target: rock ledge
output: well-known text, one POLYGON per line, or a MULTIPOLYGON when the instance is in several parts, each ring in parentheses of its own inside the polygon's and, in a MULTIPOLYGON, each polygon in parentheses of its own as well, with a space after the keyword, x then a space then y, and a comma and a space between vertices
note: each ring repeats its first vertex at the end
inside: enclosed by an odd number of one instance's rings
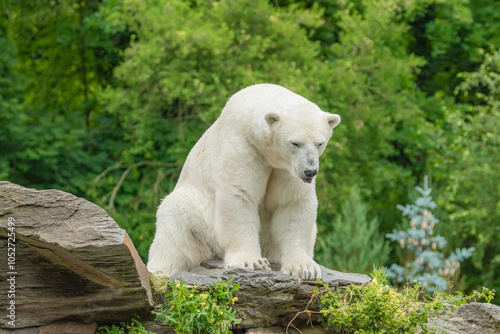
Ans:
MULTIPOLYGON (((236 328, 245 328, 266 327, 274 325, 286 325, 299 312, 304 310, 311 298, 314 289, 317 285, 321 291, 323 285, 313 281, 308 281, 279 273, 279 265, 272 264, 272 270, 248 270, 236 268, 224 268, 221 260, 214 259, 205 261, 188 272, 177 272, 170 278, 170 282, 181 280, 191 286, 212 286, 217 280, 226 281, 232 278, 234 283, 240 283, 240 289, 234 294, 238 297, 238 301, 234 306, 237 312, 236 316, 243 320, 236 328)), ((327 284, 331 287, 339 287, 352 285, 368 284, 371 280, 367 275, 343 273, 322 267, 322 282, 327 284)), ((153 292, 155 296, 155 303, 160 305, 166 286, 153 285, 153 292)), ((299 318, 296 323, 307 322, 307 317, 299 318)), ((314 303, 310 306, 310 310, 318 310, 318 306, 314 303)))
MULTIPOLYGON (((0 182, 0 230, 1 268, 10 268, 0 272, 0 291, 9 291, 7 278, 14 276, 15 298, 0 298, 0 309, 5 310, 15 300, 15 328, 37 327, 60 321, 88 323, 101 322, 119 322, 136 314, 149 314, 150 305, 149 274, 126 232, 118 226, 108 214, 98 206, 83 199, 59 190, 46 190, 38 191, 7 182, 0 182), (9 249, 10 254, 15 249, 15 257, 14 264, 9 264, 3 250, 9 249), (8 225, 9 220, 15 222, 15 230, 8 225), (12 245, 12 233, 15 234, 15 248, 12 245)), ((15 329, 7 323, 11 320, 3 314, 0 318, 0 328, 15 329)))

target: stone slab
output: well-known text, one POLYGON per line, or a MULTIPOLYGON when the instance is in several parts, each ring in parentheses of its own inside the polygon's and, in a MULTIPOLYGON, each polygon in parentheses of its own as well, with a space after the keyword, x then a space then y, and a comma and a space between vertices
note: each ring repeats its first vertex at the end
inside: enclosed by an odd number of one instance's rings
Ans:
MULTIPOLYGON (((136 314, 149 315, 151 295, 149 289, 149 273, 136 251, 129 237, 102 208, 81 198, 59 190, 39 190, 25 188, 8 182, 0 182, 0 246, 1 252, 0 291, 5 292, 13 287, 15 291, 13 298, 0 298, 0 309, 5 310, 14 300, 15 304, 15 328, 37 327, 60 321, 84 323, 122 321, 136 314), (8 263, 7 252, 11 253, 15 245, 15 261, 8 263), (15 222, 15 229, 9 228, 9 220, 15 222), (10 238, 15 235, 15 244, 10 238), (6 281, 13 276, 11 282, 6 281), (9 268, 8 272, 2 268, 9 268)), ((0 328, 11 329, 8 318, 3 313, 0 319, 0 328)))

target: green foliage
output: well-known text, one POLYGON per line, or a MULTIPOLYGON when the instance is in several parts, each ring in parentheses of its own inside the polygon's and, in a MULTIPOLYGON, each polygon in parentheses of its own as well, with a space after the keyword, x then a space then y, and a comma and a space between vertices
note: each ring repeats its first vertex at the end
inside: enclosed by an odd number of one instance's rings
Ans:
POLYGON ((239 284, 235 283, 231 279, 226 282, 222 282, 216 281, 213 286, 204 291, 201 291, 195 287, 191 288, 181 281, 167 284, 172 291, 166 294, 166 303, 164 307, 158 311, 153 311, 156 315, 156 320, 161 322, 174 328, 177 333, 231 333, 230 329, 233 324, 237 324, 242 321, 234 316, 236 312, 231 306, 239 299, 232 294, 239 289, 239 284))
POLYGON ((464 79, 455 89, 454 94, 459 97, 463 101, 473 105, 477 105, 476 109, 481 109, 484 105, 491 111, 498 111, 500 108, 500 49, 498 50, 493 49, 489 52, 485 52, 481 50, 484 55, 484 58, 478 70, 474 72, 463 72, 458 74, 457 77, 464 79))
POLYGON ((446 258, 443 251, 447 243, 446 239, 440 235, 434 233, 434 227, 440 221, 430 212, 438 206, 432 199, 431 193, 432 189, 428 187, 428 179, 425 175, 423 188, 418 187, 414 188, 420 193, 421 197, 416 199, 415 204, 403 206, 399 205, 398 206, 404 216, 410 220, 410 227, 405 231, 399 231, 394 229, 392 233, 385 235, 390 239, 399 243, 401 248, 409 251, 405 254, 409 257, 401 259, 404 266, 393 264, 387 270, 387 274, 390 279, 397 284, 403 284, 406 282, 418 282, 423 287, 432 291, 445 291, 449 288, 445 277, 452 277, 461 265, 459 264, 472 255, 474 248, 469 248, 457 249, 446 258))
MULTIPOLYGON (((239 284, 232 283, 232 279, 225 282, 216 281, 212 287, 204 287, 202 290, 196 287, 191 287, 185 284, 182 280, 178 283, 169 283, 159 277, 151 276, 152 287, 164 285, 168 292, 165 296, 165 304, 158 310, 151 312, 157 316, 155 320, 174 329, 177 333, 198 334, 206 333, 227 334, 232 333, 229 329, 234 325, 242 321, 234 316, 236 312, 231 306, 239 299, 233 295, 239 288, 239 284)), ((145 329, 140 322, 138 315, 129 323, 121 322, 120 325, 102 326, 98 329, 98 334, 155 334, 145 329)))
POLYGON ((431 130, 418 104, 423 97, 418 94, 415 80, 424 60, 407 51, 409 28, 401 11, 414 2, 401 3, 397 1, 366 1, 360 9, 349 2, 334 15, 340 32, 337 43, 331 44, 328 56, 327 69, 317 74, 320 90, 314 100, 326 106, 326 110, 339 112, 343 123, 335 130, 331 146, 325 152, 322 162, 322 172, 318 177, 318 195, 321 200, 319 208, 319 225, 326 224, 335 218, 340 206, 339 199, 348 197, 351 187, 356 184, 360 189, 363 199, 369 203, 381 222, 381 229, 388 229, 396 218, 388 204, 406 195, 406 184, 412 184, 416 176, 422 173, 422 161, 428 148, 432 143, 427 135, 431 130))
POLYGON ((442 187, 436 201, 444 211, 440 218, 443 223, 454 228, 448 229, 440 228, 439 232, 446 236, 450 243, 451 248, 472 247, 476 249, 469 263, 462 267, 462 272, 467 275, 466 286, 467 290, 475 289, 483 284, 496 289, 500 289, 500 283, 495 277, 500 268, 500 227, 497 223, 500 210, 498 198, 500 178, 500 174, 496 172, 500 166, 500 158, 497 153, 500 149, 500 134, 496 130, 500 125, 500 112, 498 106, 499 99, 495 83, 500 73, 497 58, 498 51, 484 52, 483 61, 476 71, 464 72, 459 77, 464 81, 455 88, 455 98, 462 102, 453 104, 448 98, 440 97, 435 100, 436 106, 430 109, 439 109, 443 115, 437 123, 437 133, 442 133, 436 143, 437 151, 430 157, 428 168, 433 176, 434 183, 439 180, 442 187))
POLYGON ((19 143, 23 136, 23 118, 19 116, 20 109, 19 104, 19 100, 22 96, 22 84, 21 79, 13 69, 17 64, 14 47, 7 39, 4 23, 5 21, 0 19, 0 43, 3 49, 0 55, 0 144, 2 148, 2 153, 0 161, 0 179, 6 179, 14 172, 9 165, 9 160, 14 157, 19 149, 19 143))
POLYGON ((499 13, 500 5, 496 0, 472 0, 468 1, 452 0, 450 1, 427 1, 423 2, 426 8, 419 13, 411 23, 412 28, 415 38, 411 49, 415 54, 426 57, 427 62, 420 74, 419 80, 421 89, 431 95, 440 91, 452 96, 455 87, 460 83, 459 73, 473 69, 481 62, 481 50, 500 46, 500 40, 496 32, 500 27, 499 13))
POLYGON ((403 291, 399 292, 386 285, 386 273, 380 268, 372 273, 373 281, 366 285, 352 285, 348 288, 339 290, 331 289, 326 285, 324 293, 319 294, 320 308, 324 325, 338 333, 389 333, 416 333, 419 326, 427 333, 427 323, 428 319, 444 309, 449 308, 454 311, 456 306, 460 306, 469 300, 477 301, 483 297, 488 303, 493 298, 494 292, 484 288, 481 293, 476 291, 471 295, 460 298, 444 294, 436 293, 431 297, 425 297, 421 295, 422 291, 418 285, 406 286, 403 291))
POLYGON ((1 146, 7 148, 6 154, 2 154, 2 162, 6 168, 2 170, 2 176, 14 182, 46 188, 55 186, 77 194, 84 194, 91 180, 100 170, 100 165, 112 164, 113 150, 117 148, 114 135, 116 124, 97 103, 96 96, 106 78, 102 70, 114 65, 109 54, 117 54, 109 34, 104 34, 101 28, 92 18, 100 1, 15 1, 5 0, 1 6, 2 13, 0 26, 5 27, 5 34, 1 34, 7 47, 6 57, 16 57, 4 63, 12 79, 9 108, 3 109, 1 118, 8 117, 6 124, 8 138, 0 137, 1 146))
POLYGON ((129 323, 121 322, 120 325, 102 326, 98 328, 97 334, 156 334, 147 330, 146 330, 140 322, 138 315, 129 323))
POLYGON ((102 99, 112 113, 118 116, 123 124, 130 129, 125 139, 133 144, 122 154, 126 163, 135 157, 150 160, 168 157, 168 162, 182 163, 190 150, 201 134, 217 117, 230 95, 245 86, 265 81, 285 84, 289 81, 296 88, 302 88, 306 85, 299 75, 316 62, 317 50, 300 25, 314 26, 320 23, 320 12, 294 9, 280 11, 270 6, 265 1, 211 2, 200 2, 193 6, 182 0, 166 1, 127 1, 119 5, 114 1, 105 1, 102 10, 106 13, 111 11, 110 6, 119 10, 104 18, 113 27, 128 26, 133 33, 129 47, 125 51, 125 60, 114 71, 118 87, 109 87, 103 94, 102 99))
POLYGON ((377 218, 368 219, 368 214, 369 206, 361 200, 358 188, 353 188, 349 197, 344 200, 341 206, 341 210, 335 219, 329 225, 323 224, 318 227, 318 234, 322 237, 318 238, 315 256, 317 261, 324 266, 344 272, 369 273, 373 270, 373 267, 379 267, 388 261, 390 249, 379 229, 380 224, 377 218), (370 247, 366 247, 369 243, 370 247))

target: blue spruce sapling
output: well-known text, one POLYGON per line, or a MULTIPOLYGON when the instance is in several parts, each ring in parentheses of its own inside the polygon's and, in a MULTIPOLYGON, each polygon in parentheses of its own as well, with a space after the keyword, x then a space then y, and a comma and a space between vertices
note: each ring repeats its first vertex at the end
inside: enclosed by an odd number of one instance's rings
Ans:
POLYGON ((446 278, 455 274, 456 270, 460 267, 460 263, 471 256, 475 248, 469 248, 457 249, 446 258, 442 251, 447 243, 446 239, 439 235, 435 235, 433 230, 435 225, 440 221, 431 213, 437 206, 430 196, 432 189, 428 188, 428 179, 426 175, 424 178, 424 188, 418 187, 414 188, 422 195, 415 202, 415 204, 407 204, 406 206, 398 205, 397 208, 401 210, 403 216, 407 217, 410 221, 410 227, 405 231, 399 231, 394 229, 392 233, 385 235, 391 240, 399 243, 400 247, 408 250, 413 260, 408 262, 403 266, 393 264, 387 270, 388 278, 392 280, 395 284, 399 284, 417 281, 423 287, 432 291, 436 290, 443 291, 447 290, 448 286, 446 278))

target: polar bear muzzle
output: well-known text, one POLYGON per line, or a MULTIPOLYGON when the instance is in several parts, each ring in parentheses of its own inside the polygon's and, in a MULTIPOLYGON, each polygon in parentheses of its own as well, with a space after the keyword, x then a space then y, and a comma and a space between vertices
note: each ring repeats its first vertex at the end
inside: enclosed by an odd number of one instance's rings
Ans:
POLYGON ((316 176, 318 172, 318 170, 316 169, 312 170, 305 170, 304 173, 304 177, 301 177, 302 181, 306 183, 312 183, 314 176, 316 176))

